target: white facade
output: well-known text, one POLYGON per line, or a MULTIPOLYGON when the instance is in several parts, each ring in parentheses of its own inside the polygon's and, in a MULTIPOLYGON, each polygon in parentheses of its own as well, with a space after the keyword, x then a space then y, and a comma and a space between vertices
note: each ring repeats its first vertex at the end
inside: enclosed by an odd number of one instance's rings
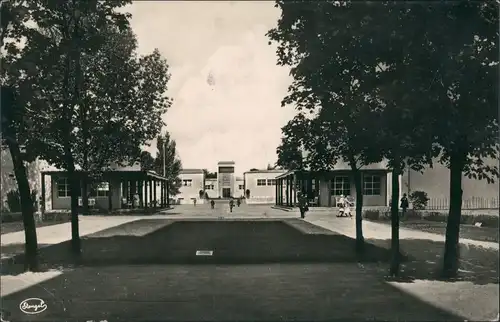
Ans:
POLYGON ((224 198, 235 197, 234 193, 235 183, 235 177, 234 173, 235 171, 235 161, 219 161, 218 164, 218 170, 217 174, 218 184, 218 192, 220 197, 224 198))
POLYGON ((210 198, 218 198, 219 196, 218 191, 219 193, 218 180, 217 178, 211 178, 209 179, 205 179, 204 189, 207 194, 209 197, 210 198))
POLYGON ((287 172, 285 170, 260 170, 256 171, 244 172, 245 192, 249 191, 249 195, 246 195, 247 198, 246 201, 247 204, 275 204, 276 187, 276 183, 275 178, 280 175, 287 172))
POLYGON ((245 195, 245 183, 244 179, 240 177, 236 177, 235 180, 234 191, 233 195, 235 198, 244 197, 245 195))
POLYGON ((193 204, 195 199, 197 203, 203 203, 204 198, 200 198, 199 194, 200 190, 204 190, 204 175, 203 170, 199 169, 184 169, 180 171, 179 177, 181 181, 181 186, 179 190, 179 193, 176 198, 180 204, 193 204))
MULTIPOLYGON (((410 193, 414 191, 423 191, 427 193, 429 199, 428 208, 433 209, 446 209, 449 207, 450 187, 450 170, 440 163, 435 158, 432 168, 426 168, 422 173, 411 170, 406 171, 401 178, 401 189, 403 193, 410 193)), ((498 209, 500 189, 499 188, 499 178, 496 178, 495 183, 489 183, 485 180, 471 179, 464 175, 462 176, 463 204, 463 208, 468 209, 498 209)), ((484 159, 485 164, 498 167, 499 159, 484 159)))

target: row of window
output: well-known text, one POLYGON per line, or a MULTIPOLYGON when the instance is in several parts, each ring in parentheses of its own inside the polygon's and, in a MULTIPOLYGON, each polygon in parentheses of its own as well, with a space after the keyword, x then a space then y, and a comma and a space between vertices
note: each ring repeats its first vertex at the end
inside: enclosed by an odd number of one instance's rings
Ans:
MULTIPOLYGON (((349 176, 336 176, 330 181, 331 195, 339 196, 340 195, 351 195, 351 182, 349 176)), ((363 195, 381 195, 381 177, 377 175, 363 175, 363 195)))
MULTIPOLYGON (((214 190, 215 188, 216 187, 212 184, 208 185, 205 185, 205 190, 214 190)), ((244 190, 244 185, 238 185, 238 189, 240 190, 244 190)))
MULTIPOLYGON (((349 176, 335 176, 330 182, 330 188, 332 196, 349 195, 351 194, 351 182, 349 176)), ((377 175, 363 175, 363 195, 381 195, 381 176, 377 175)), ((260 185, 265 185, 264 183, 260 185)))
POLYGON ((272 186, 276 185, 276 180, 274 179, 257 179, 257 186, 272 186))
MULTIPOLYGON (((57 181, 57 193, 58 197, 70 197, 70 186, 68 181, 67 178, 59 178, 57 181)), ((108 197, 109 195, 109 183, 105 182, 103 182, 98 184, 95 188, 92 188, 90 192, 90 196, 95 197, 108 197)), ((78 191, 78 195, 80 195, 82 191, 78 191)))
MULTIPOLYGON (((330 182, 331 194, 336 196, 343 195, 349 195, 351 192, 351 182, 349 176, 335 176, 330 182)), ((363 195, 381 195, 381 177, 376 175, 365 175, 363 178, 363 195)), ((70 197, 70 187, 67 178, 61 178, 57 181, 58 195, 60 197, 70 197)), ((105 197, 109 196, 109 185, 107 182, 103 182, 90 192, 91 196, 100 197, 105 197)), ((257 186, 272 186, 276 185, 276 179, 257 179, 257 186)), ((182 180, 183 186, 192 186, 192 180, 190 179, 182 180)), ((214 190, 214 184, 209 185, 205 185, 205 190, 214 190)), ((238 185, 239 190, 244 190, 244 185, 238 185)))

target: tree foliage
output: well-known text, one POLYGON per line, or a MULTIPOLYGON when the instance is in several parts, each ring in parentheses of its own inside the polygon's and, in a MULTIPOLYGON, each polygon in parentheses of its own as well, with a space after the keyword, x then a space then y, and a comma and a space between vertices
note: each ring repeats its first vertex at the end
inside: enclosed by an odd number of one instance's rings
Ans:
MULTIPOLYGON (((421 3, 386 1, 361 4, 349 1, 295 2, 277 1, 275 5, 283 11, 276 27, 268 32, 269 39, 278 42, 278 64, 290 66, 293 80, 283 104, 294 104, 299 111, 307 110, 316 113, 315 120, 309 123, 307 131, 291 122, 283 131, 285 135, 278 153, 288 147, 287 159, 299 148, 299 136, 305 135, 312 139, 306 147, 329 159, 339 156, 349 163, 354 173, 363 165, 385 158, 395 174, 392 203, 393 219, 397 219, 398 190, 396 177, 408 166, 419 171, 436 159, 450 168, 450 206, 445 257, 445 271, 449 277, 457 272, 456 264, 462 193, 461 188, 461 175, 491 181, 498 177, 498 168, 485 160, 498 158, 498 115, 497 111, 498 67, 498 5, 495 1, 475 2, 468 1, 421 3), (311 135, 318 126, 318 135, 311 135), (319 145, 314 147, 314 142, 319 140, 319 145)), ((397 220, 393 220, 393 240, 397 240, 397 220)))
POLYGON ((151 154, 150 152, 146 151, 142 151, 139 158, 140 164, 141 166, 141 170, 146 171, 155 171, 155 159, 151 154))
POLYGON ((206 169, 203 169, 204 175, 206 180, 207 179, 217 179, 217 172, 211 172, 206 169))
POLYGON ((304 151, 303 143, 306 138, 307 132, 307 128, 302 115, 298 115, 291 120, 282 128, 282 133, 281 143, 276 150, 278 156, 277 165, 289 170, 296 170, 304 168, 303 150, 304 151))
POLYGON ((175 140, 171 139, 170 135, 167 131, 163 136, 159 136, 157 139, 157 147, 158 151, 155 160, 155 166, 156 172, 163 175, 168 178, 169 182, 169 192, 171 195, 175 195, 179 194, 179 190, 181 186, 182 182, 179 176, 180 172, 182 169, 182 164, 180 159, 177 153, 175 140), (165 163, 162 162, 165 156, 165 163))
MULTIPOLYGON (((16 85, 23 100, 20 104, 26 107, 23 116, 24 125, 20 134, 32 157, 39 157, 60 168, 67 169, 72 191, 79 191, 80 183, 75 173, 77 165, 95 177, 112 163, 133 162, 140 153, 138 147, 153 139, 164 125, 161 116, 172 103, 165 93, 170 76, 167 62, 156 49, 152 54, 139 57, 136 53, 137 42, 129 24, 130 15, 116 10, 131 2, 127 0, 114 1, 76 0, 61 2, 31 1, 29 17, 31 27, 21 28, 20 37, 25 40, 24 46, 8 45, 9 59, 2 75, 7 83, 16 85)), ((77 194, 71 193, 72 215, 72 228, 74 251, 79 252, 77 209, 77 194)))
POLYGON ((142 151, 139 159, 141 163, 141 169, 144 170, 153 171, 168 178, 169 182, 169 194, 174 195, 178 194, 182 182, 181 181, 179 175, 182 168, 182 164, 177 154, 176 147, 176 142, 170 138, 170 134, 167 132, 163 135, 158 136, 156 140, 157 152, 156 157, 153 157, 148 151, 142 151), (163 161, 165 155, 165 164, 163 161))
POLYGON ((33 205, 37 198, 31 192, 25 161, 32 161, 21 150, 23 143, 21 134, 26 126, 25 116, 26 108, 20 100, 19 85, 16 78, 8 77, 6 66, 15 59, 18 52, 18 47, 25 29, 24 25, 29 17, 29 6, 26 2, 13 0, 7 2, 3 0, 0 4, 0 48, 2 52, 0 57, 1 103, 1 125, 2 147, 7 146, 12 160, 15 176, 18 187, 25 237, 25 270, 36 271, 38 268, 38 246, 33 205))
MULTIPOLYGON (((428 70, 415 73, 421 84, 429 84, 424 96, 420 94, 426 104, 432 108, 435 119, 434 129, 435 141, 441 149, 439 161, 450 169, 450 206, 446 236, 443 273, 445 277, 455 277, 458 272, 458 256, 460 221, 462 207, 462 176, 478 179, 484 179, 491 183, 499 178, 498 166, 488 164, 487 159, 499 159, 498 126, 498 44, 499 28, 498 5, 495 1, 476 2, 468 1, 446 3, 440 6, 436 4, 419 8, 417 18, 426 17, 428 27, 422 32, 424 40, 420 47, 424 49, 421 57, 428 66, 428 70)), ((417 46, 413 45, 408 50, 417 50, 417 46)))
POLYGON ((349 6, 339 5, 335 2, 291 2, 277 1, 277 5, 283 11, 276 27, 268 32, 269 39, 278 43, 278 65, 290 65, 293 81, 281 105, 294 104, 300 114, 283 129, 286 143, 290 146, 288 156, 296 156, 297 142, 301 142, 309 154, 307 162, 311 170, 324 169, 331 169, 339 159, 348 163, 353 171, 357 193, 356 198, 357 249, 362 251, 364 243, 361 222, 363 200, 360 169, 367 164, 381 161, 382 157, 380 150, 377 146, 379 129, 374 119, 379 115, 374 84, 377 78, 376 72, 377 64, 373 57, 364 54, 361 35, 349 33, 351 25, 363 25, 362 12, 354 12, 359 16, 347 15, 349 6), (315 116, 310 120, 305 117, 302 111, 308 111, 315 116), (349 35, 347 42, 338 41, 337 37, 341 39, 349 35), (361 18, 360 22, 352 18, 361 18))

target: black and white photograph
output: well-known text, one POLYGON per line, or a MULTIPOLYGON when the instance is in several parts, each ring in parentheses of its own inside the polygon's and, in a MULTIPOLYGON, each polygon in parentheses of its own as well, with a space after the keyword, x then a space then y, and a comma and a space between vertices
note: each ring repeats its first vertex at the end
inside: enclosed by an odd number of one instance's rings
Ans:
POLYGON ((0 166, 0 322, 305 321, 499 321, 500 87, 500 0, 355 1, 311 0, 172 1, 92 0, 0 0, 1 161, 0 166))

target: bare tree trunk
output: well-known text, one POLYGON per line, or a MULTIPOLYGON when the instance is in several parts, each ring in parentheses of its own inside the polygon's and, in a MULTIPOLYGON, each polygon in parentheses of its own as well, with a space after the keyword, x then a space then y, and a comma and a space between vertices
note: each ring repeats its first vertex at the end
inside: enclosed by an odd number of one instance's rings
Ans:
POLYGON ((15 175, 17 182, 20 195, 21 206, 25 236, 25 270, 34 271, 38 270, 38 249, 36 227, 34 216, 34 203, 31 197, 31 193, 27 176, 26 168, 24 164, 19 146, 17 142, 13 142, 9 140, 8 144, 13 163, 15 175))
POLYGON ((66 159, 67 166, 68 178, 70 186, 71 210, 71 229, 72 235, 71 248, 74 254, 79 255, 81 252, 81 242, 79 234, 79 228, 78 205, 78 200, 79 196, 78 192, 80 189, 80 180, 77 172, 76 172, 73 158, 71 152, 66 154, 67 160, 66 159))
POLYGON ((391 276, 398 276, 400 267, 400 258, 401 260, 400 252, 399 229, 399 207, 398 203, 399 199, 399 174, 401 173, 400 169, 394 168, 392 174, 391 212, 391 249, 392 255, 390 268, 389 272, 391 276))
POLYGON ((450 158, 450 208, 447 223, 443 270, 443 276, 446 278, 453 278, 457 276, 459 267, 459 237, 461 216, 462 204, 462 173, 466 156, 462 155, 452 155, 450 158))
POLYGON ((363 235, 362 224, 362 209, 363 205, 362 176, 361 171, 355 167, 352 167, 353 174, 354 178, 356 193, 356 208, 355 212, 356 212, 355 218, 356 224, 356 253, 363 253, 365 248, 365 243, 363 235))
POLYGON ((88 215, 90 214, 89 203, 89 185, 88 174, 84 169, 81 174, 81 185, 82 197, 81 195, 82 201, 82 214, 84 215, 88 215))
MULTIPOLYGON (((81 254, 81 243, 79 233, 78 202, 78 192, 80 188, 80 181, 76 172, 72 148, 71 146, 73 105, 70 98, 69 88, 70 84, 71 62, 72 55, 74 55, 72 46, 69 46, 65 59, 63 86, 63 118, 64 122, 62 123, 63 129, 64 161, 68 176, 70 187, 71 213, 71 233, 72 237, 71 244, 71 249, 74 254, 77 255, 81 254)), ((69 32, 69 26, 64 26, 64 36, 69 38, 71 36, 69 32)))
POLYGON ((27 171, 23 159, 17 139, 17 133, 14 125, 15 121, 19 116, 20 108, 15 103, 15 94, 12 88, 2 86, 1 91, 2 119, 2 137, 7 143, 12 160, 15 175, 18 186, 25 234, 25 270, 36 271, 38 268, 38 260, 37 256, 38 250, 36 228, 34 217, 34 203, 31 196, 31 191, 27 175, 27 171))
POLYGON ((78 106, 80 115, 80 121, 81 133, 83 141, 82 165, 82 172, 80 177, 82 205, 82 215, 90 215, 89 206, 89 195, 88 160, 88 136, 87 111, 81 99, 80 92, 80 87, 82 78, 81 61, 81 54, 79 32, 79 25, 80 19, 78 15, 78 18, 76 12, 77 5, 75 0, 73 0, 74 11, 74 27, 72 37, 72 43, 75 44, 73 49, 74 59, 74 80, 74 104, 78 106))

